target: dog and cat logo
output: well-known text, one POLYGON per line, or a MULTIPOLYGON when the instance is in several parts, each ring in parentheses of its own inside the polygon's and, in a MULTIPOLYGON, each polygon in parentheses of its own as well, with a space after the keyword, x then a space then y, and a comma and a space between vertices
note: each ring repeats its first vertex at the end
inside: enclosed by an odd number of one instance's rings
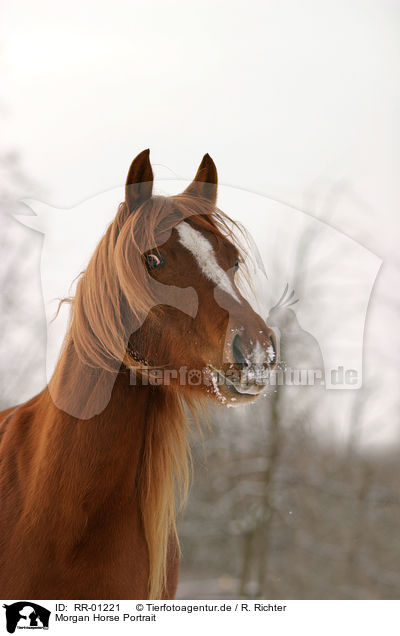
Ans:
POLYGON ((6 627, 8 632, 12 634, 14 633, 16 629, 48 629, 50 616, 51 612, 47 609, 37 604, 30 601, 20 601, 9 605, 5 604, 4 605, 6 616, 6 627))

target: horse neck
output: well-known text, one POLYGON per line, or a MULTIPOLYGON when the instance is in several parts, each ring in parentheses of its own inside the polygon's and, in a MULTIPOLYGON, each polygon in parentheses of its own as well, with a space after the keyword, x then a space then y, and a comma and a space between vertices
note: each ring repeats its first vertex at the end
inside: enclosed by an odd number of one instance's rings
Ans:
POLYGON ((158 396, 156 392, 146 391, 147 387, 131 386, 129 372, 125 368, 114 373, 98 369, 92 369, 80 363, 71 340, 67 345, 46 391, 42 394, 39 409, 41 416, 41 452, 46 453, 48 468, 62 473, 63 466, 69 477, 61 486, 74 497, 79 491, 79 499, 88 495, 95 506, 97 500, 102 502, 113 489, 119 488, 120 494, 126 493, 131 496, 139 468, 141 455, 145 441, 145 423, 151 409, 157 408, 158 396))
POLYGON ((181 496, 185 496, 189 476, 187 424, 180 396, 172 390, 157 386, 131 386, 127 369, 114 374, 85 366, 80 362, 70 338, 49 385, 38 397, 21 407, 9 450, 5 455, 9 462, 9 474, 15 474, 13 458, 18 452, 21 456, 20 495, 26 521, 33 533, 28 540, 40 542, 40 537, 62 537, 62 553, 97 537, 108 547, 112 536, 134 537, 146 542, 149 555, 149 598, 161 598, 165 589, 170 545, 176 542, 175 493, 178 486, 181 496))

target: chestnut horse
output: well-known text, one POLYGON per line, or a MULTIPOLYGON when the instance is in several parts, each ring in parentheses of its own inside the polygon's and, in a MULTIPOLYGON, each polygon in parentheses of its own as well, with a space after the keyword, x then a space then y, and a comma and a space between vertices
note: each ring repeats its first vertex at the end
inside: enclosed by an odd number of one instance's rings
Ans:
POLYGON ((176 528, 177 501, 185 498, 189 472, 188 424, 183 404, 192 407, 204 398, 211 398, 223 404, 248 402, 258 398, 264 387, 254 381, 253 365, 273 366, 276 348, 273 333, 243 297, 234 279, 241 253, 231 220, 216 208, 217 172, 211 157, 205 155, 192 184, 181 194, 172 197, 152 196, 153 176, 148 149, 137 156, 129 170, 123 201, 79 281, 72 303, 70 326, 53 376, 46 389, 29 401, 0 414, 0 596, 5 599, 174 599, 179 572, 179 546, 176 528), (227 372, 241 370, 240 378, 227 372))

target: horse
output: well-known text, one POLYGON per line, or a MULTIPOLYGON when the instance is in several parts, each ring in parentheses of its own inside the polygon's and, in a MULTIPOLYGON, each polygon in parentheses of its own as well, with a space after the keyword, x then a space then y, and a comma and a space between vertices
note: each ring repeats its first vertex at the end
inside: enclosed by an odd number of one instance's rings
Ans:
POLYGON ((206 153, 194 179, 182 193, 169 197, 153 194, 153 174, 148 149, 133 159, 126 181, 125 198, 76 285, 69 326, 53 376, 42 392, 23 404, 0 413, 0 596, 5 599, 174 599, 179 577, 180 550, 176 524, 177 512, 187 496, 190 469, 188 409, 193 412, 207 399, 224 406, 255 401, 266 385, 255 381, 254 367, 272 368, 277 360, 275 334, 244 298, 235 279, 244 256, 236 225, 216 206, 218 178, 214 162, 206 153))

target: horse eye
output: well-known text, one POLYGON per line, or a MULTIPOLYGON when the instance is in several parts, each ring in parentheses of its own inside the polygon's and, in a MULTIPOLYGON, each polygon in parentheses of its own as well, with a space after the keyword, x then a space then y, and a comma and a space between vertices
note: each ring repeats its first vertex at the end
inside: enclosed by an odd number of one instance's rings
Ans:
POLYGON ((145 257, 146 265, 148 269, 149 270, 153 270, 158 268, 164 265, 165 264, 165 260, 161 254, 150 253, 152 254, 147 254, 145 257))
POLYGON ((238 258, 235 262, 234 268, 234 272, 237 272, 239 268, 239 260, 238 258))

